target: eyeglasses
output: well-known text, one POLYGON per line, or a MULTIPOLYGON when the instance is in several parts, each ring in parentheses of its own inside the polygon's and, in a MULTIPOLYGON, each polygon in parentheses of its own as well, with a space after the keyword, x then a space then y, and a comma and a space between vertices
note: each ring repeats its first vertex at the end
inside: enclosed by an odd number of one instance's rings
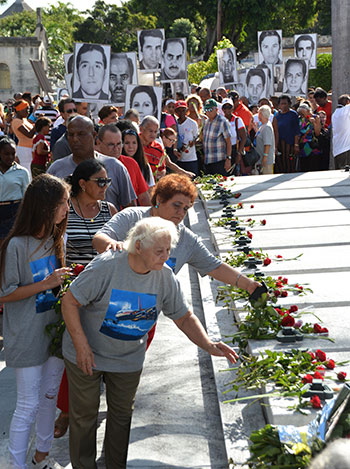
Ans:
POLYGON ((112 149, 120 147, 122 144, 122 142, 114 143, 116 144, 112 143, 107 143, 101 142, 105 144, 109 149, 113 150, 112 149))
POLYGON ((76 113, 77 111, 77 109, 75 108, 71 109, 69 109, 65 111, 65 112, 69 114, 76 113))
POLYGON ((177 140, 176 139, 172 139, 168 137, 166 137, 172 144, 176 143, 177 140))
POLYGON ((107 186, 107 187, 111 185, 112 179, 110 178, 91 178, 88 180, 96 182, 98 186, 102 188, 103 187, 107 186))
POLYGON ((205 112, 209 112, 213 111, 214 108, 209 108, 205 109, 205 112))

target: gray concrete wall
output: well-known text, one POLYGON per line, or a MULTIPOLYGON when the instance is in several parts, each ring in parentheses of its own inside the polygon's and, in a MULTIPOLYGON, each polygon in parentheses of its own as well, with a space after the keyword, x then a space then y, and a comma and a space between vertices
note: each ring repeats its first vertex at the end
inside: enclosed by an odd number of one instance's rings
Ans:
POLYGON ((342 94, 350 92, 350 62, 348 58, 350 39, 350 2, 347 0, 332 0, 332 46, 333 50, 332 57, 332 79, 333 101, 333 110, 336 109, 338 96, 342 94))
POLYGON ((40 92, 40 88, 37 80, 31 65, 28 59, 33 59, 37 60, 41 58, 39 54, 43 44, 35 38, 24 38, 22 37, 14 38, 0 37, 0 63, 6 63, 10 70, 11 89, 3 89, 0 82, 0 101, 4 101, 13 96, 14 92, 20 92, 29 91, 35 94, 40 92))

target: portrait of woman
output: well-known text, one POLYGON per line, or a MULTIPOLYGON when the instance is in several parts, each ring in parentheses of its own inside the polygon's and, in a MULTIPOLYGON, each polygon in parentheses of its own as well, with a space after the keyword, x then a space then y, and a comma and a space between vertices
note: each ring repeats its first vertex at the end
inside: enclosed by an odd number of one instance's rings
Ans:
POLYGON ((162 88, 143 85, 128 85, 127 88, 125 109, 126 111, 132 108, 137 110, 140 115, 140 123, 147 116, 151 115, 155 117, 160 120, 162 88))
POLYGON ((306 92, 308 76, 308 69, 306 60, 300 59, 288 59, 285 64, 284 86, 284 90, 283 92, 292 96, 305 96, 306 92))

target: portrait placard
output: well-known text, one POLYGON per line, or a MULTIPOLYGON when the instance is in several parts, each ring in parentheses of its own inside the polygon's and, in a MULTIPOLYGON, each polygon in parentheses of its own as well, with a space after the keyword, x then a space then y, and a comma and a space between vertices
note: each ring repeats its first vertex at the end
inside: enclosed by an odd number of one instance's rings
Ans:
POLYGON ((136 52, 127 52, 125 53, 111 53, 109 82, 109 95, 110 101, 113 105, 122 107, 125 106, 126 90, 127 85, 132 84, 138 84, 137 65, 136 52))
POLYGON ((220 85, 226 86, 230 84, 237 83, 238 81, 237 67, 236 50, 233 46, 232 48, 218 49, 217 52, 217 58, 219 74, 219 79, 220 85))
POLYGON ((176 81, 170 82, 171 91, 171 95, 176 99, 176 93, 179 92, 184 94, 185 98, 187 97, 189 93, 189 89, 187 80, 179 80, 181 81, 176 81))
POLYGON ((84 43, 74 43, 74 50, 73 92, 72 96, 76 101, 93 103, 100 102, 109 102, 109 87, 110 65, 111 46, 107 45, 84 43))
POLYGON ((284 69, 284 64, 278 64, 273 66, 274 88, 274 93, 282 93, 283 89, 284 69))
POLYGON ((252 68, 247 70, 246 79, 246 93, 245 95, 248 99, 250 105, 257 104, 261 98, 266 97, 268 93, 266 89, 268 82, 268 76, 266 68, 252 68))
POLYGON ((285 61, 284 68, 284 72, 283 93, 288 94, 292 96, 306 96, 307 92, 308 74, 308 61, 304 59, 290 58, 285 61))
POLYGON ((139 112, 140 116, 140 122, 142 122, 143 118, 149 115, 156 117, 160 123, 161 114, 162 98, 162 88, 144 85, 127 85, 125 107, 125 112, 130 109, 135 109, 139 112))
POLYGON ((282 30, 268 30, 264 31, 258 31, 258 42, 259 60, 259 64, 273 65, 282 63, 282 30))
POLYGON ((317 69, 317 36, 316 32, 311 34, 298 34, 294 35, 294 45, 295 57, 300 59, 304 59, 308 61, 308 69, 317 69))
POLYGON ((137 31, 138 45, 139 68, 141 72, 146 73, 159 72, 161 67, 162 43, 165 38, 165 34, 164 29, 153 29, 151 30, 141 30, 137 31))
POLYGON ((163 41, 162 46, 161 76, 160 81, 164 83, 169 82, 183 80, 187 80, 187 63, 186 59, 187 51, 187 42, 186 38, 168 38, 163 41))

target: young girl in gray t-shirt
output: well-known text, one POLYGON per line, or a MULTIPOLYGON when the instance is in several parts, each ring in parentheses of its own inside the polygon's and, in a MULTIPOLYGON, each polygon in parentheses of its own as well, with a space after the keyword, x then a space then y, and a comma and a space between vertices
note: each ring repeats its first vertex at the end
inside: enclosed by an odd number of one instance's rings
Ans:
POLYGON ((38 468, 57 469, 63 467, 47 457, 52 445, 56 410, 56 400, 64 365, 61 359, 49 355, 50 338, 45 334, 45 326, 56 321, 56 313, 52 308, 57 300, 52 290, 63 282, 62 277, 70 270, 64 267, 63 236, 66 228, 68 212, 69 186, 59 178, 44 174, 34 179, 28 187, 18 211, 14 226, 0 248, 0 303, 4 303, 4 344, 6 365, 15 369, 17 388, 17 401, 9 432, 9 449, 12 466, 19 468, 26 468, 26 457, 32 423, 36 422, 36 451, 32 461, 33 467, 38 468))

